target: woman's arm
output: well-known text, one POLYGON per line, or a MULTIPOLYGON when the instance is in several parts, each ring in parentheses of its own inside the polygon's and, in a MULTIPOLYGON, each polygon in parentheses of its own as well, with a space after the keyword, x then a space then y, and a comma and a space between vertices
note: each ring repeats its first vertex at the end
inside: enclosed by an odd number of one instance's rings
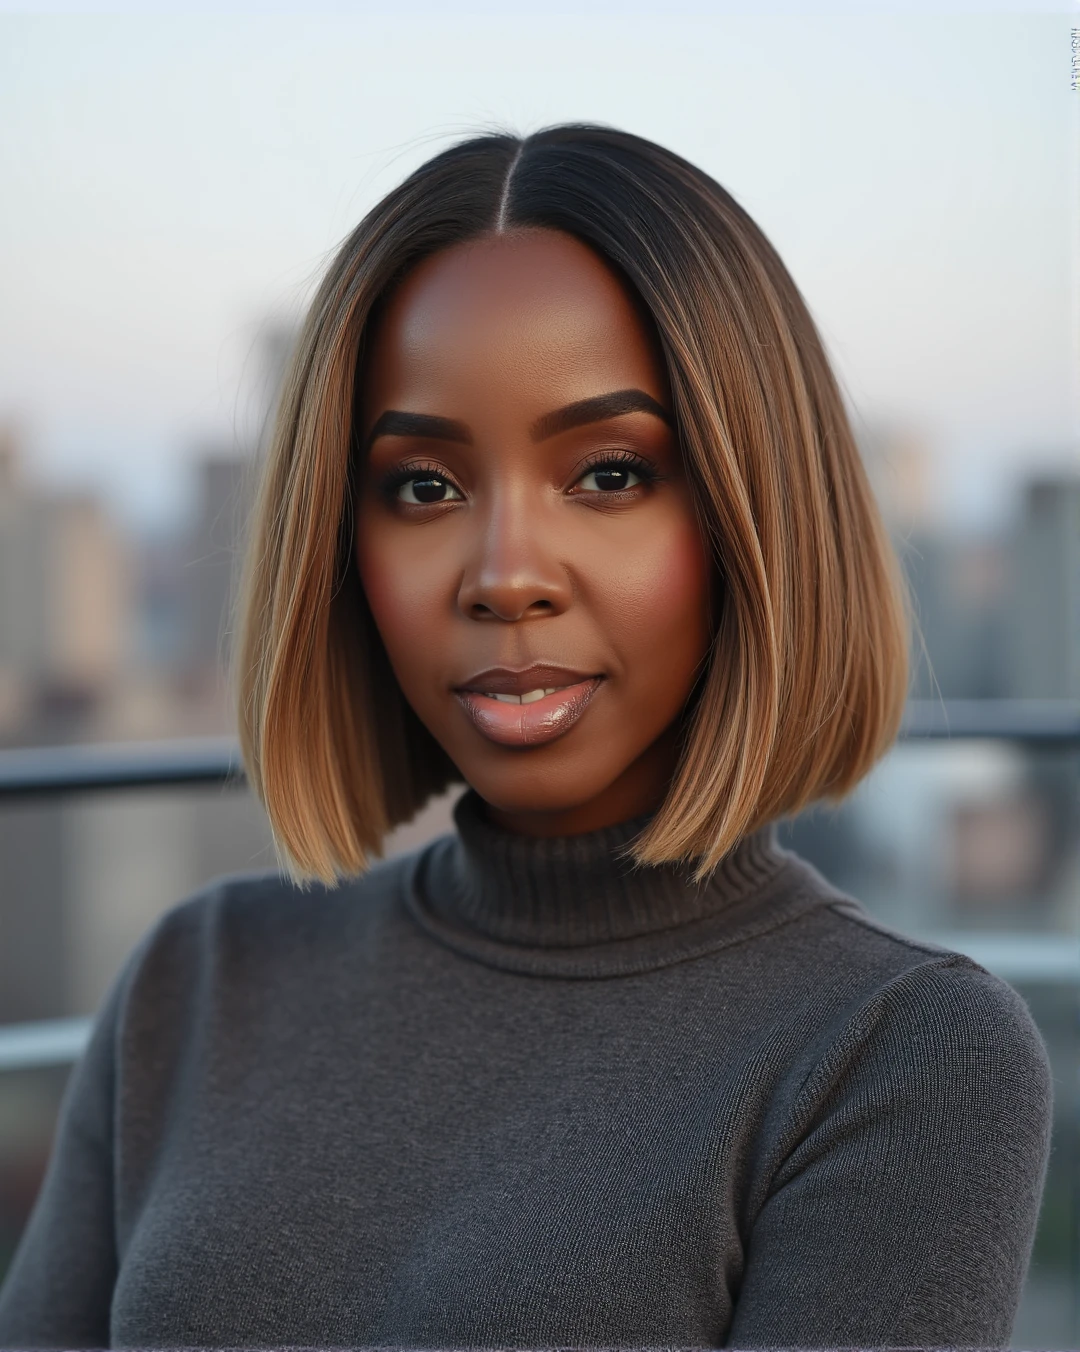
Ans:
POLYGON ((113 1196, 113 1114, 115 1071, 114 1048, 126 971, 114 983, 96 1018, 87 1048, 72 1070, 63 1095, 50 1159, 35 1206, 0 1291, 0 1347, 108 1347, 110 1306, 117 1269, 113 1196))
POLYGON ((801 1139, 778 1171, 752 1228, 746 1266, 726 1344, 739 1349, 766 1346, 1007 1346, 1031 1255, 1050 1148, 1053 1081, 1045 1046, 1023 999, 1008 984, 962 959, 951 957, 920 966, 893 980, 849 1022, 827 1058, 808 1077, 797 1100, 801 1139))

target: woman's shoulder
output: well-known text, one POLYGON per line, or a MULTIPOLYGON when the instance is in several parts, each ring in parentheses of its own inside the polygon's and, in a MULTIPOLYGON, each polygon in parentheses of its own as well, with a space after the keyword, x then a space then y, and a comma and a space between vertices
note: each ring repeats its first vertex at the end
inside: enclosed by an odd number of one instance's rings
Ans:
POLYGON ((362 875, 344 878, 333 884, 316 881, 297 881, 281 868, 236 871, 213 878, 163 912, 156 925, 164 931, 181 931, 256 922, 261 930, 275 924, 295 924, 307 919, 324 923, 336 915, 360 906, 370 909, 395 897, 420 850, 374 862, 362 875))
POLYGON ((827 1049, 804 1084, 805 1090, 822 1089, 842 1075, 869 1073, 874 1063, 905 1067, 915 1078, 945 1074, 970 1081, 974 1093, 989 1080, 1005 1077, 1024 1085, 1033 1099, 1051 1099, 1052 1079, 1048 1050, 1026 1000, 1014 986, 966 953, 887 923, 872 913, 862 901, 832 884, 807 862, 799 859, 800 885, 813 891, 819 904, 804 912, 790 936, 805 970, 812 970, 821 1025, 819 1047, 827 1049))
POLYGON ((382 957, 413 929, 401 901, 422 849, 375 862, 364 874, 329 885, 317 882, 298 884, 280 869, 249 870, 218 876, 168 907, 145 931, 130 953, 117 982, 127 985, 130 998, 153 989, 158 1004, 171 990, 179 1000, 210 985, 275 982, 281 977, 316 973, 346 955, 359 966, 382 957))

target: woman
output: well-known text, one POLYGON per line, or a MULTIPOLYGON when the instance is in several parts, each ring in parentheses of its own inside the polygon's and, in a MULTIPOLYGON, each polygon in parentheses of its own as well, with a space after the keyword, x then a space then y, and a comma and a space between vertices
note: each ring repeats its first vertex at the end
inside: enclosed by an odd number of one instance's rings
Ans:
POLYGON ((292 874, 228 878, 172 909, 141 942, 112 989, 69 1086, 46 1180, 0 1299, 4 1345, 790 1346, 1007 1344, 1033 1242, 1049 1147, 1052 1087, 1045 1047, 1020 995, 966 957, 887 929, 776 839, 776 818, 849 793, 895 740, 905 697, 910 606, 814 325, 793 282, 757 226, 720 186, 668 150, 608 128, 569 124, 528 136, 480 135, 435 157, 373 209, 339 251, 312 305, 284 391, 249 549, 239 659, 244 758, 292 874), (463 780, 453 831, 409 855, 369 866, 387 833, 440 791, 463 780))

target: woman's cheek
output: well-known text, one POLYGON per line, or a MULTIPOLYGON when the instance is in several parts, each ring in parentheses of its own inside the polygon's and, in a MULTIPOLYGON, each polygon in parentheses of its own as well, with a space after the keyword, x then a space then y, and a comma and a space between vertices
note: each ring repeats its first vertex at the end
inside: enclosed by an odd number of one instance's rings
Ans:
POLYGON ((680 624, 693 642, 708 643, 711 559, 695 527, 682 530, 677 536, 668 557, 666 572, 666 589, 671 596, 682 598, 680 624))
POLYGON ((695 527, 680 520, 648 540, 643 540, 635 556, 633 567, 624 574, 622 590, 625 601, 625 627, 646 664, 667 670, 674 681, 684 676, 687 665, 694 666, 706 651, 709 640, 710 560, 695 527))
POLYGON ((382 539, 376 530, 357 548, 357 565, 370 610, 398 679, 406 693, 417 683, 422 684, 424 674, 438 648, 438 633, 442 591, 423 554, 415 548, 395 547, 395 542, 382 539))
POLYGON ((392 660, 396 662, 396 653, 400 637, 407 636, 409 625, 403 622, 407 609, 407 599, 413 587, 408 571, 407 560, 380 538, 379 531, 369 533, 357 549, 358 570, 367 601, 377 627, 392 660))

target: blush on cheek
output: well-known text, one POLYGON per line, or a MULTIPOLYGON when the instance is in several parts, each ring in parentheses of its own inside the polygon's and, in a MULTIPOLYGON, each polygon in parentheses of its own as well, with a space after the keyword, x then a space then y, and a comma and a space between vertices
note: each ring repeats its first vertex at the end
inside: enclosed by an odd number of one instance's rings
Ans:
POLYGON ((669 585, 678 587, 689 596, 704 594, 708 588, 711 564, 707 550, 696 529, 689 523, 670 537, 667 551, 666 568, 669 572, 669 585))
POLYGON ((643 585, 636 589, 640 600, 637 611, 643 641, 673 645, 673 650, 682 651, 688 646, 699 649, 707 639, 712 571, 711 560, 696 530, 689 522, 656 542, 657 548, 637 556, 635 574, 643 585))
POLYGON ((674 647, 692 650, 694 663, 703 656, 709 641, 710 574, 708 561, 702 554, 695 540, 676 550, 665 561, 665 567, 657 585, 657 596, 667 598, 667 607, 658 607, 657 627, 671 628, 670 640, 674 647))
POLYGON ((653 558, 653 576, 648 598, 638 615, 639 638, 642 672, 649 672, 648 682, 659 722, 676 717, 687 701, 710 647, 710 562, 695 532, 683 531, 669 538, 653 558))

